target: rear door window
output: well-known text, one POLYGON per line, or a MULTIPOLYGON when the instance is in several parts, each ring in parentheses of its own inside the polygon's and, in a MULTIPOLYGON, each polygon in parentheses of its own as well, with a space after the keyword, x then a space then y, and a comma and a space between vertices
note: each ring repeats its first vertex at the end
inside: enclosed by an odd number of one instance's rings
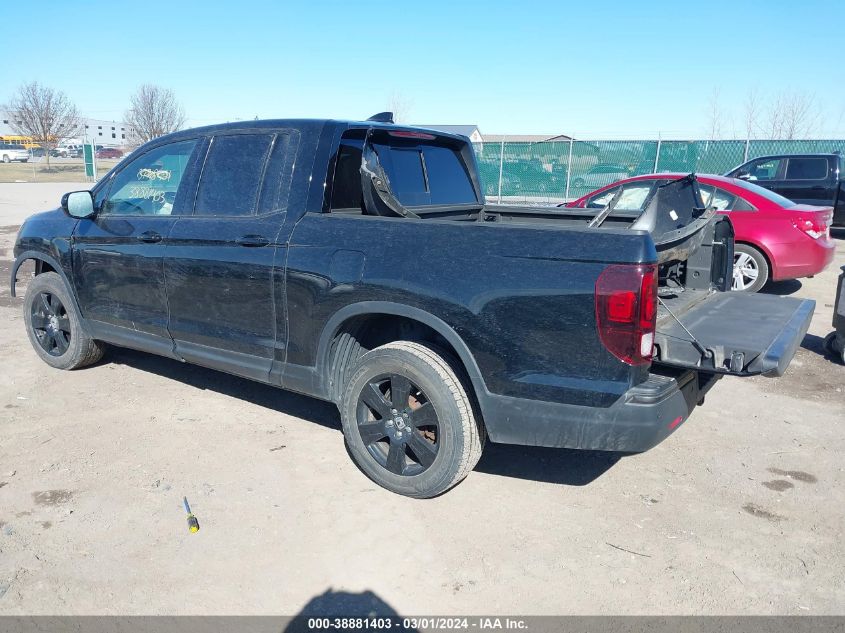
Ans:
POLYGON ((198 188, 194 211, 194 215, 233 216, 247 216, 255 213, 258 195, 264 173, 264 169, 274 136, 270 134, 234 134, 214 137, 210 146, 198 188))
POLYGON ((820 157, 801 157, 788 159, 786 175, 786 180, 822 180, 826 179, 828 170, 828 162, 826 158, 820 157))
POLYGON ((261 187, 258 212, 260 214, 282 211, 287 209, 296 156, 298 150, 300 135, 298 130, 284 130, 277 133, 270 153, 261 187))
POLYGON ((699 188, 703 201, 705 207, 714 207, 719 211, 728 211, 732 210, 735 204, 737 197, 722 189, 711 185, 705 185, 699 184, 699 188))

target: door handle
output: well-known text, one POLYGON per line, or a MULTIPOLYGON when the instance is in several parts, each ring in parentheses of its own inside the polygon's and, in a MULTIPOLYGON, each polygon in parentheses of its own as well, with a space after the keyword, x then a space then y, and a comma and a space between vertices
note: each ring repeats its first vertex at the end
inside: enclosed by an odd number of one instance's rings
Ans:
POLYGON ((138 236, 138 240, 145 243, 156 243, 162 241, 162 236, 158 233, 154 231, 145 231, 138 236))
POLYGON ((826 187, 818 185, 817 186, 813 186, 811 189, 814 191, 823 191, 827 188, 826 187))
POLYGON ((259 235, 245 235, 236 240, 236 242, 239 246, 250 247, 261 247, 266 246, 271 242, 266 238, 259 235))

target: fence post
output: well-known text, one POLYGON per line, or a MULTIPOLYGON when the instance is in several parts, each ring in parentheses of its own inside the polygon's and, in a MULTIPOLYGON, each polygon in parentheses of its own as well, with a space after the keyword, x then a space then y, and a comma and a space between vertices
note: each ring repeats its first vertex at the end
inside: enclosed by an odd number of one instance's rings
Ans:
POLYGON ((502 199, 502 188, 503 168, 504 146, 504 134, 501 141, 500 156, 500 163, 498 183, 498 192, 497 203, 501 205, 502 199))
POLYGON ((574 139, 570 138, 567 168, 567 176, 565 192, 565 198, 568 202, 570 191, 570 186, 572 167, 572 163, 573 147, 574 139))
POLYGON ((748 160, 750 143, 750 139, 746 139, 745 143, 744 154, 743 163, 747 162, 748 160))
POLYGON ((652 173, 657 173, 661 146, 662 142, 659 134, 657 143, 656 154, 652 173))

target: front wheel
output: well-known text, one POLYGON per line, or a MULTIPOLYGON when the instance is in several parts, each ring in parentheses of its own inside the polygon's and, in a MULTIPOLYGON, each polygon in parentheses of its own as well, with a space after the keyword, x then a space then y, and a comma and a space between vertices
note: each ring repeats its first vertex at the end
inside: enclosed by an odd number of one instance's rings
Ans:
POLYGON ((573 187, 577 189, 583 188, 585 185, 585 181, 581 178, 576 178, 573 183, 573 187))
POLYGON ((734 250, 734 259, 732 283, 732 290, 750 293, 754 293, 760 290, 768 280, 770 275, 768 263, 762 253, 755 248, 745 244, 736 244, 734 250))
POLYGON ((2 158, 3 163, 9 164, 11 161, 9 157, 10 156, 5 155, 2 158))
POLYGON ((82 328, 80 316, 61 277, 56 272, 46 272, 37 276, 29 283, 24 300, 24 318, 28 336, 35 351, 41 359, 52 367, 69 370, 92 364, 102 357, 104 350, 103 344, 87 336, 82 328))
POLYGON ((352 373, 339 404, 344 434, 351 456, 364 473, 379 485, 396 493, 417 498, 429 498, 441 494, 461 481, 475 466, 481 455, 484 437, 482 426, 475 416, 468 394, 454 370, 440 354, 422 344, 402 341, 387 344, 362 355, 352 373))

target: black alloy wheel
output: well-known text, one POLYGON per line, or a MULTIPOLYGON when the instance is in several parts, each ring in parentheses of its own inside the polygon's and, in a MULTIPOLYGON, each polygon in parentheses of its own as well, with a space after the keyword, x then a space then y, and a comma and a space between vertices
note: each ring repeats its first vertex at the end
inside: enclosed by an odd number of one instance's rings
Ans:
POLYGON ((390 472, 402 476, 413 476, 424 473, 434 462, 439 452, 440 422, 434 406, 423 391, 408 378, 398 374, 392 373, 378 376, 368 381, 359 394, 357 406, 357 428, 366 449, 377 463, 390 472))
POLYGON ((43 350, 51 356, 58 357, 66 353, 71 343, 71 329, 70 320, 66 308, 56 294, 44 291, 40 293, 31 306, 31 327, 37 341, 43 350))

